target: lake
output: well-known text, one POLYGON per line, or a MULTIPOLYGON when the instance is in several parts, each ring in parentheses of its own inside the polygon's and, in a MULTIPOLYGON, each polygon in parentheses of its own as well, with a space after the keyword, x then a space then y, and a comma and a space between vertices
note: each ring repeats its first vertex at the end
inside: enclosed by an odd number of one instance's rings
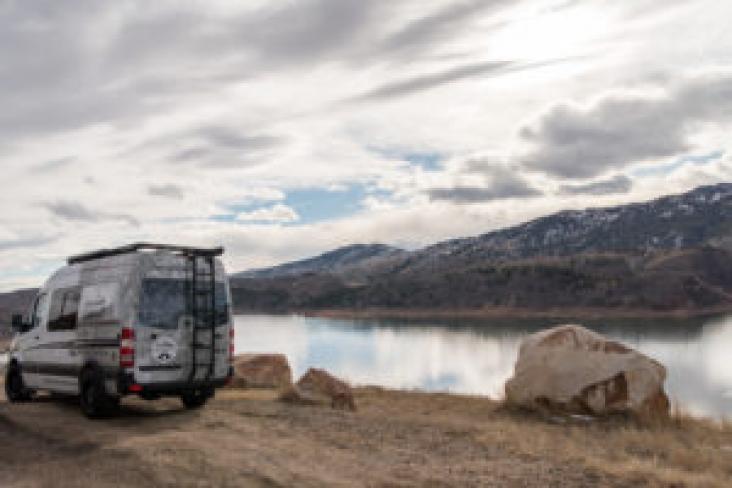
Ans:
MULTIPOLYGON (((358 385, 379 385, 395 388, 487 395, 496 399, 502 396, 504 382, 512 373, 520 341, 528 334, 559 322, 548 320, 382 320, 339 320, 296 316, 236 315, 236 352, 279 352, 287 355, 296 376, 312 366, 321 367, 358 385)), ((671 400, 693 414, 732 419, 732 317, 711 319, 671 320, 614 320, 601 323, 574 321, 637 349, 666 365, 668 372, 666 388, 671 400)))

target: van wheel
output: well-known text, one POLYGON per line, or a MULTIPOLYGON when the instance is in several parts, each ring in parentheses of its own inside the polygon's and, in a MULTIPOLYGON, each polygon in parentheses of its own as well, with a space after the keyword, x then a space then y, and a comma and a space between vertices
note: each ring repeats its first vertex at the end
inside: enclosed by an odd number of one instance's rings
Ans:
POLYGON ((181 396, 181 400, 184 405, 187 409, 194 409, 202 407, 212 395, 210 391, 203 389, 205 390, 193 390, 184 392, 181 396))
POLYGON ((23 381, 20 369, 17 365, 12 365, 7 370, 5 382, 5 389, 6 397, 11 403, 26 401, 30 400, 32 396, 32 391, 27 389, 23 381))
POLYGON ((103 376, 98 372, 94 370, 87 370, 82 373, 80 380, 80 406, 84 415, 90 418, 102 418, 113 414, 119 405, 118 399, 110 397, 105 391, 103 376))

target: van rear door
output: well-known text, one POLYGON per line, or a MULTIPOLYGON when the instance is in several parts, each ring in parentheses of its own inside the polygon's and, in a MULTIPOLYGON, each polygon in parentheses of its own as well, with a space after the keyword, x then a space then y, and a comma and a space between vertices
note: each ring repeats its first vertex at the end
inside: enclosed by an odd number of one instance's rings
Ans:
MULTIPOLYGON (((138 325, 136 329, 136 380, 142 384, 159 383, 179 383, 224 377, 228 371, 225 365, 221 368, 222 360, 227 361, 229 316, 227 291, 224 281, 215 281, 214 340, 208 320, 195 320, 191 310, 195 294, 190 280, 179 277, 159 277, 151 276, 143 279, 141 283, 138 316, 138 325), (213 351, 215 362, 211 368, 213 351)), ((199 299, 198 310, 204 309, 199 299)))

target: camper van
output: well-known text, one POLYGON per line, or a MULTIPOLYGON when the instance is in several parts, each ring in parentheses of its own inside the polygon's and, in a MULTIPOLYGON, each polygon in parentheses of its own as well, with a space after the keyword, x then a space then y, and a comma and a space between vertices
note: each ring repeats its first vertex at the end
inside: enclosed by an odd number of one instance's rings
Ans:
POLYGON ((90 418, 105 416, 115 411, 122 396, 134 394, 150 401, 164 396, 178 396, 187 409, 200 407, 231 377, 234 340, 229 286, 220 258, 223 248, 208 249, 145 243, 139 243, 119 248, 101 250, 68 258, 68 264, 54 273, 40 290, 27 315, 13 316, 14 339, 11 346, 6 373, 5 389, 8 400, 14 402, 30 400, 38 390, 78 396, 82 411, 90 418))

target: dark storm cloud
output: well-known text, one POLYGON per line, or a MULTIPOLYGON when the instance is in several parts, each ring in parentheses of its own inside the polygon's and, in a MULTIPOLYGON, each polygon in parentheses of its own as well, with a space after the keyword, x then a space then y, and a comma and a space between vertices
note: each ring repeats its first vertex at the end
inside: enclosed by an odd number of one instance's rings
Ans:
POLYGON ((570 195, 603 195, 628 193, 632 188, 633 183, 631 179, 624 175, 617 175, 607 179, 584 184, 569 184, 560 186, 560 193, 570 195))
MULTIPOLYGON (((456 203, 475 203, 514 198, 519 198, 539 196, 541 192, 532 186, 513 169, 501 166, 487 164, 481 167, 485 177, 485 185, 459 185, 431 188, 426 192, 431 201, 448 201, 456 203)), ((481 165, 469 164, 472 169, 470 173, 481 165)))
POLYGON ((123 221, 133 226, 138 226, 139 222, 134 216, 118 213, 111 213, 94 210, 87 207, 78 202, 70 201, 59 201, 55 202, 45 203, 41 206, 43 206, 51 212, 55 216, 61 219, 70 221, 96 223, 97 222, 113 220, 114 221, 123 221))
POLYGON ((148 188, 148 193, 153 196, 157 196, 162 197, 179 200, 183 199, 184 195, 183 189, 179 186, 174 184, 165 184, 163 185, 153 185, 148 188))
POLYGON ((672 157, 690 149, 690 135, 701 126, 721 122, 732 119, 732 72, 716 72, 690 79, 661 96, 655 95, 623 94, 607 96, 588 106, 582 107, 570 104, 557 105, 539 117, 535 123, 521 128, 518 136, 531 148, 520 157, 526 168, 562 178, 592 178, 639 161, 672 157))

